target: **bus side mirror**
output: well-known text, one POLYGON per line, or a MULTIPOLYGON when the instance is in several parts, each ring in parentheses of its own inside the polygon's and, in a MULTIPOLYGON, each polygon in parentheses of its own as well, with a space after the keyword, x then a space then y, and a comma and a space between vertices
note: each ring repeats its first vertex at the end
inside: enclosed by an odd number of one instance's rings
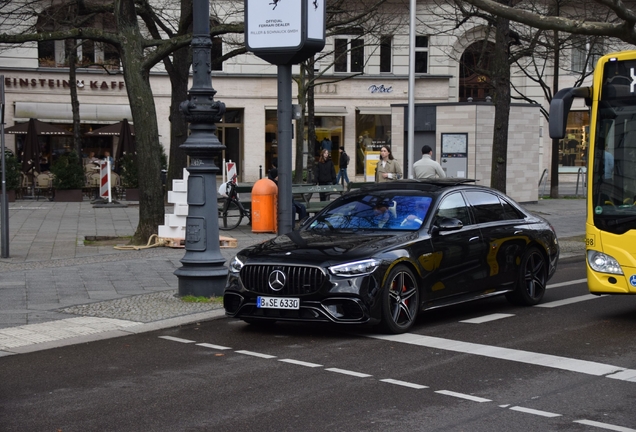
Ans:
POLYGON ((550 104, 549 121, 549 134, 552 139, 561 139, 565 137, 567 118, 571 108, 574 97, 590 97, 590 87, 578 87, 576 88, 565 88, 558 91, 554 96, 550 104))

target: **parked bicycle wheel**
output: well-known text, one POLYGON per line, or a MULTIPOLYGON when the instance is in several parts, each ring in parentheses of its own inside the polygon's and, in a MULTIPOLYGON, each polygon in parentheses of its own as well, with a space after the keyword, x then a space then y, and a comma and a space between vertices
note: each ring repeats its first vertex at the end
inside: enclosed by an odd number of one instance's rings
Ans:
POLYGON ((225 206, 219 208, 219 218, 218 222, 220 230, 230 230, 235 228, 242 222, 243 214, 236 202, 232 201, 227 201, 225 206))

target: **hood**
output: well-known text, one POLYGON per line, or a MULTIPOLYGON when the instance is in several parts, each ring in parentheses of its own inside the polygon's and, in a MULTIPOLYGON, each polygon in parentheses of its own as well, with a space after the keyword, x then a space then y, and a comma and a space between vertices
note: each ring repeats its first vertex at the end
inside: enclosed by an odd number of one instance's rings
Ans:
POLYGON ((393 248, 397 245, 417 238, 418 234, 413 232, 373 233, 369 232, 361 233, 351 233, 301 230, 288 233, 242 250, 239 255, 248 258, 255 258, 267 260, 292 260, 298 262, 322 262, 331 260, 367 258, 381 251, 393 248))

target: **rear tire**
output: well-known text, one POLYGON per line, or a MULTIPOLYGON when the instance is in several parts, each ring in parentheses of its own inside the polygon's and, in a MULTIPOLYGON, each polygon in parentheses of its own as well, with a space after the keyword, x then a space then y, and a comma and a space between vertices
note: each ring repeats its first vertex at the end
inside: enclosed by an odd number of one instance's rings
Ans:
POLYGON ((392 269, 387 278, 387 282, 384 288, 382 296, 382 317, 381 326, 384 331, 394 334, 404 333, 412 327, 417 317, 419 310, 419 289, 413 272, 407 267, 403 265, 399 265, 392 269))
POLYGON ((514 291, 507 293, 506 297, 508 301, 516 305, 527 306, 532 306, 538 304, 542 299, 545 293, 547 280, 547 264, 546 260, 539 250, 535 247, 530 247, 522 257, 516 284, 514 291))
POLYGON ((219 210, 219 218, 218 222, 220 230, 230 230, 235 228, 242 222, 243 214, 235 201, 227 201, 226 206, 219 210))

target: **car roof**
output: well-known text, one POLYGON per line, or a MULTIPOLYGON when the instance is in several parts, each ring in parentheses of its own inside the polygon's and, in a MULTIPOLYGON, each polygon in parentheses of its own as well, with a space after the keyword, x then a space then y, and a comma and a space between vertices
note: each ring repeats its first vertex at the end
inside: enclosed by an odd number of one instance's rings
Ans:
POLYGON ((365 190, 372 189, 377 191, 380 190, 417 190, 429 192, 440 192, 446 189, 459 186, 475 187, 486 188, 483 186, 478 186, 474 184, 477 180, 472 179, 454 178, 445 178, 441 179, 438 178, 434 179, 410 179, 398 180, 390 182, 376 183, 362 186, 359 190, 365 190))

